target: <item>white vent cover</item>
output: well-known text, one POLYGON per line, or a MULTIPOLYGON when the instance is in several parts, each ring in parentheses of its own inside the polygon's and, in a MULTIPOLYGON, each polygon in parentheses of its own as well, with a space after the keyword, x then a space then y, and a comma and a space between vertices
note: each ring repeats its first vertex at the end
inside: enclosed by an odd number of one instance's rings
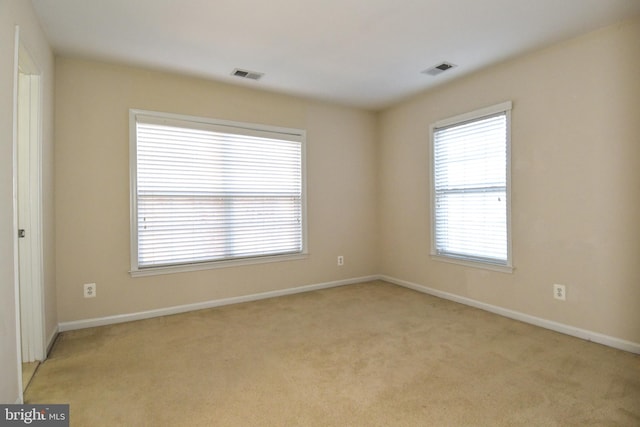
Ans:
POLYGON ((445 62, 444 62, 440 64, 432 67, 422 72, 422 73, 434 76, 438 75, 455 67, 456 67, 456 65, 451 63, 445 62))
POLYGON ((254 80, 258 80, 264 76, 264 73, 262 73, 246 70, 235 68, 231 74, 232 75, 238 77, 246 78, 254 80))

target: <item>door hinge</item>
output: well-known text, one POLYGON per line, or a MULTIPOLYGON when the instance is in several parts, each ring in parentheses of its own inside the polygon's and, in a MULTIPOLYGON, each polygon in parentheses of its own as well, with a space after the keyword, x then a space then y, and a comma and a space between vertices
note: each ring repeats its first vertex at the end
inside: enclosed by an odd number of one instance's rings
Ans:
POLYGON ((19 229, 18 232, 18 238, 24 238, 26 234, 26 233, 25 229, 19 229))

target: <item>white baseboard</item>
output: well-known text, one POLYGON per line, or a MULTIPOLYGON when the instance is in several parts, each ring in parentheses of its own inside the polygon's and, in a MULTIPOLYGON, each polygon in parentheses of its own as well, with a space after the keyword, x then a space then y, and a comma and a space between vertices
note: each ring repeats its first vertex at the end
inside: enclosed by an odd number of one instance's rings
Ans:
POLYGON ((496 306, 421 285, 388 276, 382 275, 377 278, 385 281, 424 293, 487 311, 506 317, 575 337, 625 351, 640 354, 640 344, 568 325, 530 315, 496 306))
POLYGON ((47 343, 46 341, 45 355, 44 355, 46 360, 47 359, 52 347, 59 332, 59 326, 56 326, 53 330, 49 337, 47 343))
POLYGON ((233 304, 241 303, 317 290, 376 280, 380 277, 373 275, 309 285, 249 295, 214 300, 191 304, 170 307, 134 313, 111 316, 59 323, 57 331, 62 332, 93 327, 133 321, 199 310, 233 304))

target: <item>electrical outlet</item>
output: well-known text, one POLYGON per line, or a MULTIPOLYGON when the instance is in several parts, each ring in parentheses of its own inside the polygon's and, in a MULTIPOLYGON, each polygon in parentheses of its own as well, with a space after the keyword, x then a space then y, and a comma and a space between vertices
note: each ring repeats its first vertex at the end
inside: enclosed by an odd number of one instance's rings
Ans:
POLYGON ((339 266, 343 266, 344 264, 344 257, 342 256, 338 256, 337 259, 337 265, 339 266))
POLYGON ((565 285, 559 284, 554 284, 553 287, 554 298, 560 300, 565 301, 566 299, 566 289, 565 285))
POLYGON ((91 298, 96 297, 96 291, 97 285, 94 283, 87 283, 89 284, 84 284, 84 298, 91 298))

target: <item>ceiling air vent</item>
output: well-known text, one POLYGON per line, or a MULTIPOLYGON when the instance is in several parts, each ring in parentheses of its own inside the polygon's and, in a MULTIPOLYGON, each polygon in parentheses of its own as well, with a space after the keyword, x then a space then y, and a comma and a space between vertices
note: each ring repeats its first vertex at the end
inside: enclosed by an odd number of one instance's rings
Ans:
POLYGON ((260 73, 241 69, 235 68, 231 74, 232 75, 238 77, 240 77, 254 80, 258 80, 264 76, 264 73, 260 73))
POLYGON ((452 68, 457 67, 455 66, 457 65, 446 62, 444 62, 436 66, 430 68, 422 72, 422 73, 434 76, 438 75, 452 68))

